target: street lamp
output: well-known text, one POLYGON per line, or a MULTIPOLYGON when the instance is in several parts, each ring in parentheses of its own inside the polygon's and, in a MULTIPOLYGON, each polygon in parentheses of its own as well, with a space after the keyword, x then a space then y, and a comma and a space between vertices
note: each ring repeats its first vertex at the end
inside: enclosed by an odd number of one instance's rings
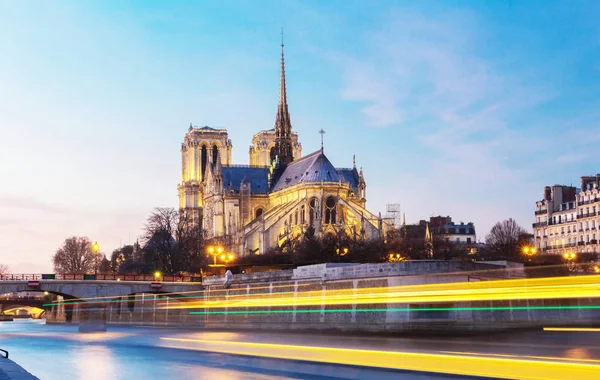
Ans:
POLYGON ((537 249, 535 247, 531 246, 524 246, 522 249, 523 254, 527 256, 532 256, 536 254, 537 253, 537 249))
POLYGON ((224 250, 223 247, 219 246, 213 247, 215 246, 209 246, 207 249, 208 253, 213 256, 214 265, 218 264, 216 262, 217 255, 218 256, 222 254, 224 250))
POLYGON ((158 271, 157 270, 154 274, 155 279, 157 280, 161 277, 161 273, 158 271))
POLYGON ((576 254, 572 252, 568 253, 564 253, 563 256, 565 260, 570 261, 574 260, 576 258, 576 254))
MULTIPOLYGON (((100 247, 98 243, 99 242, 94 242, 91 247, 92 251, 97 254, 99 252, 100 247)), ((98 258, 96 254, 96 257, 94 258, 95 264, 94 273, 97 274, 98 266, 98 258)))
POLYGON ((340 256, 344 256, 348 253, 349 249, 346 247, 342 248, 343 249, 337 248, 336 250, 336 254, 340 256))
POLYGON ((227 264, 234 259, 234 255, 231 253, 227 254, 221 254, 220 259, 227 264))

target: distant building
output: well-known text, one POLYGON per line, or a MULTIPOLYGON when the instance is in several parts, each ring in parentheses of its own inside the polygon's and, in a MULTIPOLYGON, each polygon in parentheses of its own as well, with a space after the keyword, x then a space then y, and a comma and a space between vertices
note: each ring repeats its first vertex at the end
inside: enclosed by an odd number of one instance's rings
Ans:
POLYGON ((581 176, 580 188, 562 185, 546 186, 544 190, 544 195, 542 200, 536 202, 535 219, 533 226, 535 245, 541 253, 559 255, 566 253, 593 253, 598 252, 598 228, 600 221, 598 214, 600 210, 600 173, 595 176, 581 176))
POLYGON ((455 224, 450 216, 437 216, 432 218, 431 216, 429 224, 431 232, 433 236, 457 244, 476 245, 476 234, 474 225, 472 222, 466 223, 455 224))

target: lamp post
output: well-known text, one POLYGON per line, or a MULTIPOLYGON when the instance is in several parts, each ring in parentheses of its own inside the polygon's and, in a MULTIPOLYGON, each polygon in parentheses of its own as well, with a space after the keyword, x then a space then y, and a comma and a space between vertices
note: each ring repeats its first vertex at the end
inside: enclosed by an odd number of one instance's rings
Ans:
MULTIPOLYGON (((100 247, 98 243, 99 242, 94 242, 91 247, 92 250, 96 255, 99 251, 100 247)), ((98 266, 98 259, 97 255, 94 259, 95 265, 94 271, 95 275, 97 274, 98 266)))
POLYGON ((567 252, 563 254, 563 257, 567 263, 567 267, 569 271, 574 271, 574 261, 577 257, 576 253, 572 252, 567 252))
POLYGON ((224 250, 222 246, 209 246, 207 250, 209 254, 213 256, 213 262, 215 266, 217 264, 216 260, 217 256, 218 256, 222 254, 224 250))
POLYGON ((537 254, 537 248, 533 247, 535 246, 530 246, 526 245, 522 247, 522 251, 523 255, 527 257, 529 261, 530 260, 532 259, 530 258, 536 254, 537 254))
POLYGON ((234 259, 234 255, 231 253, 227 254, 223 254, 220 256, 221 260, 225 262, 228 265, 230 261, 232 261, 234 259))

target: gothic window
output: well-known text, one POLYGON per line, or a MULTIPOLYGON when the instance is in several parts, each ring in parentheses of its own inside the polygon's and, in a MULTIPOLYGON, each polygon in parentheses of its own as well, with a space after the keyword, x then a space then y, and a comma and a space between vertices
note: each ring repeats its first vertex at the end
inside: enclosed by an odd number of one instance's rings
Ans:
POLYGON ((309 222, 310 226, 313 226, 314 222, 317 218, 318 216, 319 202, 317 198, 312 198, 309 203, 310 210, 309 211, 309 222))
POLYGON ((300 210, 300 216, 301 224, 305 224, 306 223, 305 214, 305 207, 306 206, 302 205, 300 210))
POLYGON ((297 225, 298 225, 298 209, 295 210, 294 224, 297 225))
POLYGON ((212 162, 215 163, 216 163, 218 154, 218 149, 217 145, 214 145, 212 149, 212 162))
POLYGON ((276 147, 272 147, 269 152, 270 164, 272 164, 275 160, 276 153, 275 148, 276 147))
POLYGON ((206 145, 203 145, 201 149, 201 162, 202 178, 204 178, 205 171, 207 162, 207 149, 206 145))
POLYGON ((263 213, 263 209, 262 208, 258 208, 255 213, 256 218, 260 217, 263 213))
POLYGON ((336 202, 334 198, 335 197, 329 196, 326 201, 325 218, 325 224, 335 224, 336 222, 336 202))

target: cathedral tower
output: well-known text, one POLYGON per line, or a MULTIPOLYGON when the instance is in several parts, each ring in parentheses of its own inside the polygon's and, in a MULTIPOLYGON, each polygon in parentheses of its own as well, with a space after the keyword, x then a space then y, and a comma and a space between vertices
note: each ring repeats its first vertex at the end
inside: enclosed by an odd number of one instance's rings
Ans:
POLYGON ((208 167, 219 159, 224 165, 231 165, 232 153, 232 145, 231 141, 228 137, 227 131, 223 129, 215 129, 207 126, 201 127, 194 127, 190 124, 188 131, 184 137, 184 141, 181 145, 182 163, 182 176, 180 185, 178 186, 179 200, 179 206, 180 210, 190 213, 194 220, 199 221, 202 217, 204 184, 208 167))

